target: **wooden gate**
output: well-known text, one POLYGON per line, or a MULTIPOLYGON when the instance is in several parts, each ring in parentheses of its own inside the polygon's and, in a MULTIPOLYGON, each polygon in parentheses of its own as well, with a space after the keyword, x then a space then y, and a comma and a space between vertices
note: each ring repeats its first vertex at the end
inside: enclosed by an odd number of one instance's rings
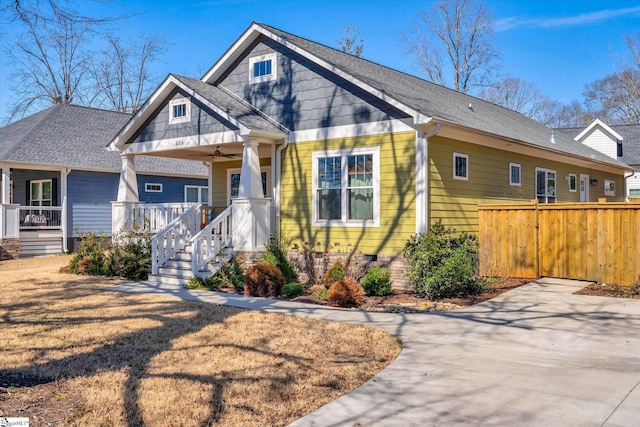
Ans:
POLYGON ((637 282, 640 274, 640 203, 608 203, 603 199, 596 203, 560 204, 538 204, 536 200, 528 204, 506 205, 480 205, 479 211, 480 274, 488 276, 506 276, 531 278, 554 277, 593 281, 608 284, 631 285, 637 282))

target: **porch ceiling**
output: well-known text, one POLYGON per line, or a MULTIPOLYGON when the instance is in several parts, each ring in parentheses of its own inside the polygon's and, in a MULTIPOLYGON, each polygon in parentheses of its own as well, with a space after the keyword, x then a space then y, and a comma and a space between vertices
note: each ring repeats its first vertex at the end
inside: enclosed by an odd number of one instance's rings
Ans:
MULTIPOLYGON (((243 147, 242 143, 225 143, 227 144, 201 146, 195 147, 183 147, 178 149, 158 151, 154 152, 144 153, 145 156, 150 156, 181 159, 206 162, 212 161, 215 162, 224 162, 242 159, 243 147), (214 157, 215 150, 219 150, 220 156, 214 157)), ((271 144, 260 144, 258 148, 259 156, 262 158, 271 156, 271 144)))

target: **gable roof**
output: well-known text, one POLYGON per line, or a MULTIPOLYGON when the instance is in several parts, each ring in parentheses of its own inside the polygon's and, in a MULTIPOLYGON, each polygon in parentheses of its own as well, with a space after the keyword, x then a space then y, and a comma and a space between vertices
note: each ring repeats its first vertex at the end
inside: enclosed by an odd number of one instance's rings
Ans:
POLYGON ((393 106, 412 115, 416 124, 434 122, 456 127, 464 128, 497 136, 528 145, 564 154, 586 158, 590 161, 607 164, 619 168, 629 170, 628 166, 593 149, 577 142, 562 134, 554 135, 555 143, 550 141, 553 130, 517 112, 424 80, 419 78, 343 52, 261 23, 253 23, 201 79, 213 85, 223 74, 228 67, 241 56, 242 52, 261 36, 270 38, 275 41, 359 86, 393 106))
MULTIPOLYGON (((130 118, 130 114, 65 104, 58 104, 25 118, 0 128, 0 161, 22 163, 32 165, 56 166, 80 169, 120 172, 121 160, 118 153, 108 151, 105 146, 113 136, 130 118)), ((169 159, 147 156, 137 156, 136 161, 136 170, 140 173, 202 177, 207 176, 207 168, 199 162, 169 159)))
POLYGON ((568 136, 577 140, 583 139, 594 129, 599 126, 603 128, 607 133, 615 138, 622 146, 622 157, 617 158, 628 165, 640 165, 640 124, 607 125, 598 118, 586 128, 581 127, 573 128, 560 128, 557 130, 568 136))

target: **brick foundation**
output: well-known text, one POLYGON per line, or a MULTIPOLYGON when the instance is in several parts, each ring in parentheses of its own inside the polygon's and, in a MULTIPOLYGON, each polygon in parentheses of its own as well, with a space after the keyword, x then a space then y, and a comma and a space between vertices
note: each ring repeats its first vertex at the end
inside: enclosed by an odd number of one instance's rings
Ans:
POLYGON ((19 239, 5 238, 0 240, 0 260, 16 259, 19 258, 19 239))

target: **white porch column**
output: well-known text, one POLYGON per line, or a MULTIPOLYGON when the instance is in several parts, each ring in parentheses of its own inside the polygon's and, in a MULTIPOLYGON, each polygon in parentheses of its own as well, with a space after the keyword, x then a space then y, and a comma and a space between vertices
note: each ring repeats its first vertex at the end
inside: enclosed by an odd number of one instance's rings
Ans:
POLYGON ((2 176, 1 189, 1 193, 0 204, 10 204, 10 167, 3 165, 1 170, 2 176))
POLYGON ((213 161, 208 162, 208 204, 209 206, 213 206, 212 193, 213 195, 213 161))
POLYGON ((61 216, 62 238, 63 238, 62 242, 63 252, 67 253, 68 251, 67 243, 68 233, 68 227, 67 220, 68 216, 67 211, 67 177, 71 170, 66 168, 61 170, 61 203, 62 209, 61 216))
POLYGON ((261 173, 258 151, 258 142, 246 140, 243 144, 243 156, 238 197, 232 200, 232 217, 233 249, 239 251, 249 251, 262 250, 269 236, 270 228, 270 200, 263 196, 261 173))
POLYGON ((263 193, 262 184, 260 163, 258 151, 259 142, 246 140, 243 143, 243 154, 240 179, 238 194, 238 197, 253 198, 263 198, 263 193))
POLYGON ((130 222, 133 212, 133 205, 139 203, 138 187, 134 161, 134 155, 122 154, 121 156, 122 160, 121 171, 117 197, 117 201, 112 202, 112 233, 117 233, 130 222))

